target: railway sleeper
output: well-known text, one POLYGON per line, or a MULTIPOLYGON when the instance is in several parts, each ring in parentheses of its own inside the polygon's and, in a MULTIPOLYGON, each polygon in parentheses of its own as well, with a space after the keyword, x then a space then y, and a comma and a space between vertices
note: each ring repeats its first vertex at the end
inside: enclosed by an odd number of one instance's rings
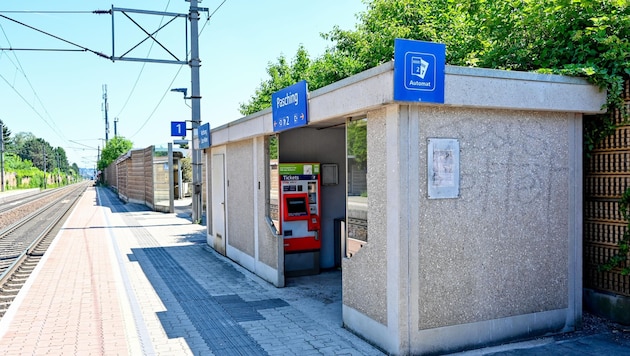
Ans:
POLYGON ((8 309, 8 308, 11 304, 11 303, 15 298, 15 297, 10 295, 6 295, 0 294, 0 309, 8 309))
POLYGON ((22 269, 20 269, 14 273, 13 276, 14 279, 22 279, 26 280, 30 275, 33 272, 31 271, 25 271, 22 269))
POLYGON ((21 266, 22 267, 26 270, 32 271, 36 266, 39 261, 39 259, 37 260, 28 260, 24 262, 21 266))
POLYGON ((19 292, 23 284, 12 284, 9 282, 2 287, 2 294, 5 295, 12 296, 16 296, 19 292))

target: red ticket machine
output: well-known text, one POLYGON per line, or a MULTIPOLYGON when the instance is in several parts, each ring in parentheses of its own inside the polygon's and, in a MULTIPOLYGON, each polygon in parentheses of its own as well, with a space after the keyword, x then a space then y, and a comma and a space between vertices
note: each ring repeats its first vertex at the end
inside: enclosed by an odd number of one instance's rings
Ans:
POLYGON ((321 247, 320 224, 320 210, 321 206, 320 187, 320 165, 316 163, 282 163, 278 165, 280 186, 280 230, 283 236, 285 256, 285 276, 293 276, 315 274, 319 273, 319 256, 321 247))

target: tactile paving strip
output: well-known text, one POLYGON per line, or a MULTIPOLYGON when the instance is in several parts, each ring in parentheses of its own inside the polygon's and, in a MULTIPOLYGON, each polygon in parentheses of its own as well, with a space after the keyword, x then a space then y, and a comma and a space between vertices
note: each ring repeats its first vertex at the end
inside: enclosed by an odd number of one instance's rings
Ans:
MULTIPOLYGON (((213 353, 223 355, 263 355, 267 353, 261 347, 238 323, 245 321, 260 320, 264 318, 256 310, 288 306, 286 302, 280 299, 272 299, 249 302, 245 301, 238 295, 211 296, 164 248, 149 248, 133 251, 142 265, 142 261, 145 257, 166 285, 209 348, 213 353)), ((169 335, 169 337, 179 337, 183 335, 169 335)))

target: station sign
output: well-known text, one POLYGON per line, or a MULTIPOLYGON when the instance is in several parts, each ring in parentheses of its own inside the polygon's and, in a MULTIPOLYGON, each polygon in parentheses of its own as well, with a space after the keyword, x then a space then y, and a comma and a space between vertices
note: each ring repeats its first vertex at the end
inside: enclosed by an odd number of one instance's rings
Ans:
POLYGON ((401 39, 395 39, 394 58, 394 100, 400 101, 444 103, 445 53, 445 45, 440 43, 401 39))
POLYGON ((308 123, 308 110, 307 81, 301 81, 272 94, 272 111, 273 131, 275 132, 297 127, 304 126, 308 123))
POLYGON ((199 139, 199 148, 202 149, 209 148, 211 145, 210 129, 210 125, 211 124, 207 123, 198 127, 198 133, 197 135, 199 139))
POLYGON ((185 137, 186 135, 186 123, 185 121, 179 122, 181 121, 172 121, 171 124, 171 137, 185 137))

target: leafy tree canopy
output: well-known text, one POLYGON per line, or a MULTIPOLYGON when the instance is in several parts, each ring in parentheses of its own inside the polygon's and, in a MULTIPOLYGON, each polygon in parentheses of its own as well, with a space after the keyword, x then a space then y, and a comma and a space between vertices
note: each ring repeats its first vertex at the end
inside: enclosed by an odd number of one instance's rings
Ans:
POLYGON ((101 156, 97 164, 99 171, 104 169, 117 159, 117 158, 131 149, 133 145, 131 141, 121 136, 116 136, 108 141, 105 146, 101 152, 101 156))
POLYGON ((0 124, 2 127, 2 141, 4 145, 4 147, 3 147, 5 151, 11 146, 11 131, 4 123, 0 118, 0 124))
POLYGON ((446 43, 447 63, 453 65, 528 71, 538 71, 587 77, 592 82, 608 90, 608 106, 619 109, 627 118, 627 111, 621 99, 624 79, 630 77, 630 6, 627 0, 457 0, 365 0, 368 9, 357 16, 359 21, 354 30, 342 30, 336 27, 321 36, 334 44, 320 57, 312 60, 301 46, 290 64, 283 55, 268 66, 269 79, 262 82, 248 103, 241 104, 241 113, 247 115, 271 106, 271 93, 303 79, 308 81, 309 89, 313 90, 393 59, 394 38, 403 38, 446 43))
POLYGON ((55 166, 55 150, 48 142, 29 133, 24 135, 19 135, 20 139, 19 141, 15 140, 17 144, 15 148, 17 153, 22 160, 32 162, 34 166, 42 171, 46 171, 49 172, 53 170, 55 166), (25 137, 22 141, 21 137, 25 137))

